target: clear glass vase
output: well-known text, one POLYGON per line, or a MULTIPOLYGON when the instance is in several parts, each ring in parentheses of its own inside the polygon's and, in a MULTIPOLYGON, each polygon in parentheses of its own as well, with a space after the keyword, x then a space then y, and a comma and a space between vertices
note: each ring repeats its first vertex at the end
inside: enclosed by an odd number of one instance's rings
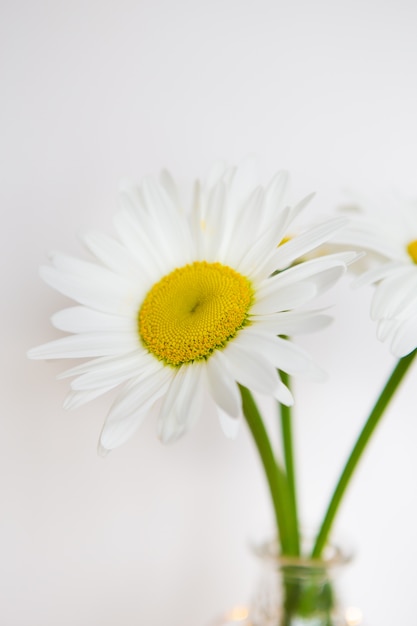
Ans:
POLYGON ((341 603, 338 585, 339 575, 351 558, 351 555, 335 546, 328 546, 322 559, 317 560, 306 557, 290 557, 280 555, 275 541, 256 546, 255 551, 261 562, 262 570, 260 580, 250 608, 247 623, 251 626, 348 626, 345 607, 341 603))
MULTIPOLYGON (((338 582, 351 558, 351 553, 333 545, 326 548, 322 559, 313 560, 307 557, 289 557, 280 555, 276 542, 266 542, 253 548, 255 555, 259 558, 261 573, 249 607, 236 607, 223 616, 215 626, 362 626, 362 617, 359 609, 345 606, 341 600, 338 582)), ((309 554, 308 547, 304 546, 303 554, 309 554)))

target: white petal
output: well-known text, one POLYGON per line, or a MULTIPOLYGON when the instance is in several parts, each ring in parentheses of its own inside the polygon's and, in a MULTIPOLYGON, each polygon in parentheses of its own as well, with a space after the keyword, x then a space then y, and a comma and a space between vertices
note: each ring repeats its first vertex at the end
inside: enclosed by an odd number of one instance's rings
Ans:
POLYGON ((294 403, 294 399, 291 392, 285 384, 279 379, 278 387, 274 395, 277 400, 282 404, 286 406, 292 406, 294 403))
MULTIPOLYGON (((97 281, 112 284, 124 284, 129 287, 130 283, 128 274, 124 271, 122 276, 112 270, 97 263, 86 261, 56 251, 50 253, 49 257, 54 267, 63 273, 84 278, 93 282, 97 281)), ((117 246, 126 254, 126 251, 115 241, 112 242, 117 246)))
POLYGON ((101 333, 88 333, 80 335, 74 335, 53 341, 30 350, 27 356, 32 359, 78 358, 104 356, 121 354, 133 351, 139 347, 138 340, 132 333, 126 333, 105 332, 101 333))
POLYGON ((330 315, 323 314, 319 311, 310 311, 295 312, 291 311, 282 311, 268 315, 257 316, 256 320, 256 324, 267 330, 274 330, 276 335, 293 335, 303 333, 309 333, 318 331, 324 329, 332 323, 333 319, 330 315))
POLYGON ((115 400, 109 414, 109 419, 116 419, 132 413, 141 412, 144 406, 146 411, 153 403, 155 398, 166 393, 169 384, 173 376, 173 372, 171 368, 150 357, 153 361, 139 377, 129 382, 124 389, 115 400))
POLYGON ((283 209, 273 224, 257 238, 238 264, 237 269, 244 275, 251 277, 262 271, 263 278, 272 273, 268 270, 265 270, 265 266, 269 266, 269 261, 272 255, 276 255, 275 249, 283 238, 287 224, 289 215, 289 209, 283 209))
POLYGON ((368 224, 363 223, 357 225, 353 224, 346 227, 331 238, 331 242, 340 245, 352 247, 361 250, 366 250, 386 258, 396 260, 403 259, 403 250, 398 250, 398 246, 388 239, 384 232, 381 232, 379 228, 380 224, 376 222, 368 224))
POLYGON ((203 407, 204 400, 207 389, 207 384, 205 374, 205 364, 202 362, 197 362, 187 366, 185 391, 186 390, 182 404, 178 409, 177 414, 178 423, 186 423, 188 427, 194 423, 200 417, 203 407))
POLYGON ((181 406, 185 396, 187 395, 186 376, 185 368, 182 367, 177 369, 172 377, 166 394, 163 401, 158 418, 158 436, 161 441, 166 444, 177 440, 185 433, 185 421, 178 422, 177 417, 176 405, 178 402, 181 406))
POLYGON ((167 218, 178 217, 178 208, 172 201, 170 196, 156 178, 152 176, 147 176, 142 179, 140 187, 146 205, 149 211, 149 215, 156 216, 161 223, 167 218))
MULTIPOLYGON (((134 386, 130 387, 121 399, 117 399, 110 412, 107 418, 102 431, 100 439, 100 444, 103 449, 110 450, 125 443, 134 433, 138 428, 157 400, 167 391, 169 377, 160 373, 142 380, 134 386)), ((165 367, 162 372, 167 369, 165 367)))
POLYGON ((288 406, 293 405, 293 398, 291 392, 282 382, 276 369, 265 359, 257 353, 248 353, 245 349, 241 349, 235 342, 230 342, 224 351, 229 363, 230 370, 238 382, 249 389, 259 393, 274 397, 282 403, 288 406))
POLYGON ((257 392, 269 395, 274 395, 278 386, 278 378, 276 370, 267 359, 258 353, 251 353, 237 344, 236 341, 230 341, 222 353, 226 359, 230 370, 234 378, 242 385, 257 392))
POLYGON ((205 185, 207 189, 211 189, 223 176, 226 170, 226 165, 225 161, 218 160, 210 168, 207 176, 205 185))
POLYGON ((257 185, 258 185, 259 177, 256 160, 253 156, 249 156, 241 162, 237 168, 233 170, 233 174, 230 180, 228 191, 228 203, 230 203, 228 208, 234 215, 236 218, 240 209, 257 185))
POLYGON ((225 205, 226 191, 224 181, 219 181, 212 189, 208 197, 207 206, 203 215, 204 223, 204 238, 205 244, 204 253, 206 261, 217 261, 219 248, 222 246, 227 216, 227 208, 225 205))
POLYGON ((179 368, 171 382, 169 389, 164 399, 158 419, 158 434, 163 443, 173 442, 183 435, 187 429, 190 422, 193 422, 200 414, 202 409, 203 391, 201 383, 202 368, 202 364, 196 363, 179 368))
POLYGON ((170 173, 166 170, 162 170, 160 177, 160 182, 163 187, 168 195, 174 207, 181 208, 181 203, 177 187, 175 182, 173 178, 170 173))
POLYGON ((155 235, 158 242, 158 252, 163 250, 172 267, 180 266, 190 262, 195 258, 195 252, 193 242, 191 238, 188 223, 161 184, 154 177, 147 177, 142 181, 141 188, 145 201, 150 209, 150 213, 153 219, 155 226, 155 235))
POLYGON ((149 367, 149 356, 145 353, 135 352, 131 354, 121 356, 107 359, 94 367, 94 365, 86 372, 82 374, 71 382, 71 388, 75 390, 86 390, 93 389, 112 384, 119 384, 129 379, 136 378, 146 369, 149 367))
POLYGON ((51 321, 54 326, 59 329, 67 332, 76 333, 93 332, 106 330, 113 331, 134 331, 137 323, 131 316, 127 317, 125 316, 111 315, 93 310, 89 308, 81 306, 75 306, 60 311, 56 313, 51 317, 51 321))
POLYGON ((356 288, 356 287, 360 287, 374 283, 395 273, 399 270, 401 271, 403 268, 403 262, 394 261, 380 265, 365 272, 358 278, 353 281, 352 286, 356 288))
POLYGON ((305 209, 315 196, 315 192, 309 194, 291 208, 291 221, 292 221, 305 209))
POLYGON ((190 229, 191 237, 194 243, 195 247, 196 258, 200 259, 204 259, 205 253, 205 224, 203 216, 203 210, 202 189, 199 181, 197 180, 194 185, 193 191, 192 208, 189 218, 190 229))
POLYGON ((41 277, 49 285, 61 293, 86 306, 99 311, 112 314, 128 314, 132 312, 132 301, 136 305, 137 297, 132 288, 131 284, 105 269, 96 267, 95 276, 85 276, 70 274, 45 265, 40 270, 41 277))
POLYGON ((283 271, 273 276, 262 282, 257 289, 257 297, 262 298, 277 291, 285 286, 302 282, 310 282, 317 289, 323 290, 327 286, 332 284, 345 272, 346 266, 346 259, 352 257, 348 257, 337 255, 328 255, 298 264, 283 271))
POLYGON ((235 381, 230 372, 227 364, 228 362, 225 358, 222 352, 216 350, 206 362, 205 368, 210 392, 216 404, 228 414, 233 417, 238 417, 241 413, 241 399, 239 391, 235 381))
POLYGON ((277 248, 268 265, 270 272, 288 267, 298 258, 310 252, 314 249, 328 240, 331 236, 345 225, 347 220, 342 217, 339 218, 329 219, 315 226, 291 239, 277 248))
POLYGON ((311 280, 313 281, 317 289, 317 294, 321 294, 335 285, 338 280, 344 275, 346 271, 346 267, 343 265, 339 265, 321 271, 314 275, 311 280))
POLYGON ((84 244, 93 255, 110 270, 121 275, 130 275, 135 273, 135 267, 126 249, 116 240, 102 233, 88 231, 79 234, 80 238, 84 244))
MULTIPOLYGON (((104 425, 100 437, 99 444, 101 450, 109 451, 124 444, 135 433, 142 423, 148 413, 144 410, 141 410, 135 413, 121 417, 116 420, 107 420, 104 425)), ((156 400, 155 397, 149 405, 148 410, 149 411, 156 400)))
POLYGON ((400 323, 396 320, 390 319, 382 319, 377 322, 377 339, 383 342, 387 341, 390 342, 395 331, 398 327, 400 323))
POLYGON ((145 215, 149 215, 148 208, 144 201, 142 193, 138 185, 127 179, 120 180, 119 188, 121 204, 122 208, 134 213, 139 220, 145 215))
POLYGON ((67 396, 64 402, 63 408, 67 410, 71 410, 76 409, 110 391, 117 385, 110 385, 106 387, 102 387, 98 389, 86 391, 71 391, 67 396))
POLYGON ((223 432, 227 438, 232 439, 236 439, 238 433, 240 428, 241 420, 240 418, 232 417, 217 407, 218 414, 221 427, 223 432))
POLYGON ((392 341, 391 348, 393 353, 396 357, 401 358, 412 352, 417 346, 417 316, 413 316, 402 323, 396 332, 392 341))
POLYGON ((407 307, 412 306, 417 299, 417 269, 405 267, 402 272, 397 272, 382 281, 377 287, 374 293, 371 306, 371 318, 376 319, 384 317, 389 318, 395 317, 399 315, 403 316, 407 314, 407 307))
POLYGON ((250 310, 250 316, 255 316, 269 314, 279 311, 285 311, 302 305, 310 301, 317 293, 315 285, 309 282, 300 282, 278 288, 265 295, 261 294, 257 295, 256 301, 252 306, 250 310))
POLYGON ((222 249, 222 255, 221 260, 232 267, 237 267, 246 252, 250 247, 260 231, 265 197, 265 193, 262 187, 255 188, 240 211, 239 218, 234 222, 232 235, 227 239, 227 249, 222 249))
POLYGON ((284 371, 291 375, 302 374, 310 376, 314 376, 315 371, 318 377, 321 370, 315 367, 310 355, 304 350, 290 341, 282 338, 270 335, 255 327, 251 327, 241 332, 234 340, 234 345, 243 348, 247 354, 259 354, 268 359, 274 367, 284 371))
POLYGON ((80 364, 61 373, 56 377, 59 379, 64 379, 69 377, 78 376, 91 372, 91 373, 104 371, 108 366, 112 367, 115 363, 124 362, 124 360, 129 358, 134 357, 138 354, 146 354, 150 359, 148 352, 143 349, 139 349, 128 354, 123 354, 121 357, 111 356, 100 357, 80 364))
POLYGON ((267 223, 275 219, 278 213, 283 207, 288 194, 289 182, 289 174, 285 171, 279 171, 272 179, 266 189, 266 197, 267 223))
POLYGON ((141 271, 151 284, 157 280, 166 273, 169 267, 169 262, 165 257, 165 250, 159 250, 158 241, 150 218, 144 216, 142 228, 127 210, 121 210, 115 214, 113 220, 114 226, 119 237, 141 271))

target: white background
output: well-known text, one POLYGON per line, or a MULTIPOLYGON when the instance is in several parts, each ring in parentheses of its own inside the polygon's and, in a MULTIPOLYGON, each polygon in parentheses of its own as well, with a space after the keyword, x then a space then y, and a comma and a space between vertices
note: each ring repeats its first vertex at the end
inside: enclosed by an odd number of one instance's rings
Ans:
MULTIPOLYGON (((61 409, 68 383, 54 379, 66 364, 27 361, 26 350, 60 335, 49 325, 49 316, 69 302, 42 284, 37 272, 51 248, 82 255, 76 234, 80 228, 94 228, 111 233, 119 180, 125 176, 136 179, 167 166, 185 187, 218 157, 236 163, 249 153, 258 154, 265 179, 279 168, 291 170, 295 198, 313 190, 319 192, 313 207, 321 212, 331 211, 346 186, 371 193, 393 187, 417 196, 417 156, 416 9, 413 0, 370 2, 240 0, 179 0, 3 1, 0 8, 1 84, 0 206, 2 211, 1 268, 0 576, 0 622, 1 626, 206 626, 223 610, 249 599, 258 570, 246 542, 271 528, 272 514, 255 450, 244 425, 236 442, 226 441, 216 421, 204 419, 176 445, 164 448, 156 439, 154 419, 149 419, 129 443, 103 460, 96 455, 96 443, 110 399, 105 398, 70 414, 61 409)), ((355 478, 340 515, 336 529, 356 546, 357 556, 342 584, 348 604, 361 607, 368 626, 415 624, 417 423, 415 394, 417 372, 414 368, 387 414, 355 478)), ((331 329, 301 341, 331 375, 325 386, 297 382, 296 434, 303 519, 308 526, 318 522, 337 472, 362 421, 394 363, 385 346, 378 344, 368 312, 370 291, 351 292, 347 279, 331 295, 337 319, 331 329)))

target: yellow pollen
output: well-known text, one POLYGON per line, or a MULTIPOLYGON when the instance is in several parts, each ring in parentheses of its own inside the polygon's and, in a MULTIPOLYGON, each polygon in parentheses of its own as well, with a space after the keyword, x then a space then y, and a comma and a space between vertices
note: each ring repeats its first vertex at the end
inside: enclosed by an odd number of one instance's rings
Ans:
POLYGON ((165 363, 175 366, 206 358, 216 349, 224 347, 247 322, 248 311, 254 294, 249 280, 229 267, 221 264, 202 261, 193 263, 177 269, 164 277, 152 287, 146 296, 138 315, 138 326, 140 337, 150 352, 165 363))
POLYGON ((417 240, 414 240, 410 242, 407 247, 407 251, 414 263, 417 263, 417 240))

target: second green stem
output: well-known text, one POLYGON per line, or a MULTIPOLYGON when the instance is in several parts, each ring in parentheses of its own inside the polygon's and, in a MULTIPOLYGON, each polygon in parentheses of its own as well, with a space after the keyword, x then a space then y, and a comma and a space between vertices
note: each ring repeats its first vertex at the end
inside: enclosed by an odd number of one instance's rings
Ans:
POLYGON ((327 510, 312 553, 312 558, 319 558, 328 539, 333 522, 347 487, 359 461, 376 427, 384 413, 387 406, 411 364, 417 353, 416 349, 412 353, 400 359, 387 382, 375 404, 354 446, 340 477, 335 489, 327 510))
MULTIPOLYGON (((283 448, 289 495, 289 503, 290 507, 288 512, 291 541, 295 555, 300 555, 300 535, 298 513, 297 494, 294 453, 292 408, 288 406, 281 404, 279 406, 280 410, 281 426, 283 448)), ((281 371, 279 372, 282 382, 289 388, 290 386, 290 378, 287 373, 281 371)))

